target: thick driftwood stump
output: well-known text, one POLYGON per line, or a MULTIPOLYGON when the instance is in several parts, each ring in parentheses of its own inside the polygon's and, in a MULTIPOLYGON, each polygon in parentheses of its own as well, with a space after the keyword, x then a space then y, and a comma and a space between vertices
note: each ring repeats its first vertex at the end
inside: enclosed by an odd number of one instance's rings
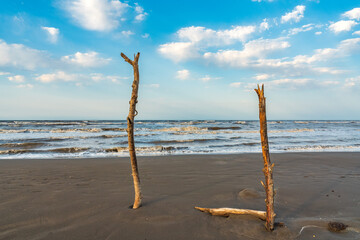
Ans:
POLYGON ((262 185, 264 186, 266 194, 266 222, 265 226, 268 231, 272 231, 274 228, 274 220, 275 216, 274 209, 274 191, 273 174, 273 170, 274 164, 271 164, 269 152, 268 138, 267 133, 266 107, 266 99, 264 96, 264 86, 263 84, 261 90, 258 84, 258 89, 254 89, 258 95, 259 101, 259 108, 260 130, 261 140, 264 165, 263 171, 265 176, 265 185, 263 182, 262 185))
POLYGON ((129 151, 131 162, 133 181, 134 182, 135 198, 132 208, 135 209, 139 208, 141 205, 141 199, 142 199, 139 174, 137 163, 135 148, 134 137, 134 119, 137 114, 136 106, 138 94, 139 78, 138 59, 139 61, 140 52, 135 56, 133 61, 128 58, 125 54, 121 53, 121 55, 125 61, 132 65, 134 72, 134 80, 132 86, 132 93, 131 97, 130 102, 129 114, 127 118, 127 127, 128 139, 129 151))

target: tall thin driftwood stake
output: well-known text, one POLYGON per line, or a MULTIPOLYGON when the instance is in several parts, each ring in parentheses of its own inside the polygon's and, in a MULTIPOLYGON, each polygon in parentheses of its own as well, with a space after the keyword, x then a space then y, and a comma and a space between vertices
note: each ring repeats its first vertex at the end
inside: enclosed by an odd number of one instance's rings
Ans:
POLYGON ((125 54, 121 53, 121 55, 125 61, 132 65, 134 72, 134 80, 132 86, 132 93, 131 97, 130 102, 129 114, 127 118, 127 128, 128 138, 129 150, 131 162, 133 181, 134 182, 135 198, 132 208, 135 209, 139 208, 141 205, 141 199, 142 199, 139 174, 137 163, 135 148, 134 137, 134 118, 138 113, 136 109, 137 97, 138 97, 139 75, 138 62, 140 54, 139 51, 132 62, 125 54))
POLYGON ((274 164, 271 164, 269 152, 268 138, 267 133, 266 107, 266 99, 264 96, 264 86, 263 84, 260 90, 259 84, 257 89, 254 89, 259 97, 259 108, 260 130, 261 140, 264 165, 263 171, 265 176, 265 185, 261 182, 265 189, 266 195, 266 200, 265 198, 266 206, 266 221, 265 226, 268 231, 272 231, 274 228, 274 220, 275 216, 274 209, 274 191, 273 174, 273 170, 274 164))

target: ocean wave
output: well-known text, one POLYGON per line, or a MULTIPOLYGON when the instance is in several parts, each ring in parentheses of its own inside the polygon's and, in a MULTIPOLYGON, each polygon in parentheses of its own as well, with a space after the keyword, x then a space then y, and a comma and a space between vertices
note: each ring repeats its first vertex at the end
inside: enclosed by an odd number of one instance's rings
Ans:
POLYGON ((307 121, 294 121, 294 123, 299 124, 308 124, 311 122, 307 121))
MULTIPOLYGON (((154 152, 169 152, 177 150, 186 149, 187 149, 187 147, 183 147, 165 146, 153 146, 149 147, 136 147, 136 152, 143 153, 149 152, 147 153, 154 152)), ((115 147, 113 148, 105 149, 105 152, 110 152, 121 153, 128 152, 128 147, 115 147)))
POLYGON ((0 129, 0 133, 6 134, 13 133, 27 133, 42 132, 46 132, 49 130, 41 129, 0 129))
POLYGON ((209 127, 206 129, 211 130, 237 130, 242 128, 240 127, 209 127))
POLYGON ((316 130, 312 129, 304 128, 306 129, 297 129, 281 130, 273 130, 267 131, 270 133, 290 133, 305 132, 312 132, 316 130))
POLYGON ((122 131, 123 132, 127 130, 124 128, 102 128, 102 131, 122 131))
POLYGON ((352 150, 356 150, 360 149, 360 146, 352 145, 354 146, 347 146, 329 145, 308 145, 306 146, 296 147, 292 147, 284 148, 285 151, 297 151, 295 152, 302 151, 317 151, 330 150, 335 151, 352 150))
POLYGON ((102 129, 96 128, 81 128, 79 129, 54 129, 49 131, 52 133, 60 133, 77 132, 102 132, 102 129))
POLYGON ((191 126, 187 126, 189 127, 175 127, 159 129, 154 129, 151 131, 166 132, 188 132, 203 131, 207 131, 207 128, 202 128, 191 126))
POLYGON ((233 122, 233 124, 247 124, 247 122, 245 121, 235 121, 237 122, 233 122))
POLYGON ((84 152, 88 150, 89 150, 89 148, 71 147, 67 148, 63 148, 47 149, 36 150, 26 149, 13 149, 0 151, 0 155, 12 155, 17 154, 36 153, 75 153, 84 152))
POLYGON ((282 121, 270 121, 266 123, 270 124, 281 124, 284 122, 282 121))
POLYGON ((74 153, 83 152, 89 150, 89 148, 72 147, 67 147, 69 148, 58 148, 46 150, 43 150, 43 152, 47 152, 64 153, 74 153))
POLYGON ((25 142, 23 143, 10 143, 0 144, 0 147, 3 148, 17 148, 28 149, 40 147, 48 145, 47 143, 39 142, 25 142))
POLYGON ((7 155, 20 154, 31 153, 38 152, 33 150, 19 149, 11 149, 9 150, 4 150, 0 151, 0 155, 7 155))
POLYGON ((158 140, 152 141, 149 143, 156 144, 170 144, 175 143, 173 144, 182 143, 189 143, 200 142, 204 142, 217 141, 221 139, 183 139, 181 140, 158 140))

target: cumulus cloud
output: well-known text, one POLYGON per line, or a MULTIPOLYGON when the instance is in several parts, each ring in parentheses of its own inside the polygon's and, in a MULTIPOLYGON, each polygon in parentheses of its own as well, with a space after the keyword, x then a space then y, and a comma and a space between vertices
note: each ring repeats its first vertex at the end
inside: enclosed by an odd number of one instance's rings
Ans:
POLYGON ((18 88, 30 88, 30 89, 34 87, 32 84, 22 84, 15 86, 18 88))
POLYGON ((343 16, 344 17, 348 17, 346 18, 360 20, 360 8, 355 8, 351 10, 344 13, 343 16))
POLYGON ((353 20, 343 20, 336 22, 330 25, 329 28, 332 31, 336 34, 337 34, 344 31, 350 31, 352 28, 353 27, 358 24, 358 23, 353 20))
POLYGON ((199 57, 198 49, 195 47, 194 43, 190 42, 174 42, 165 44, 159 46, 158 50, 160 54, 169 59, 170 59, 175 62, 178 62, 190 59, 199 57))
POLYGON ((22 75, 16 75, 14 76, 10 76, 9 75, 8 80, 12 82, 21 83, 25 82, 25 77, 22 75))
POLYGON ((67 63, 74 64, 83 67, 95 67, 102 66, 108 64, 111 60, 111 58, 106 59, 104 58, 98 57, 99 53, 92 51, 83 53, 79 52, 76 52, 75 54, 62 57, 61 60, 67 63))
POLYGON ((9 75, 11 74, 8 72, 0 72, 0 76, 9 75))
POLYGON ((253 2, 272 2, 275 0, 250 0, 253 2))
POLYGON ((58 28, 50 27, 40 27, 47 33, 49 41, 52 43, 56 43, 58 41, 58 37, 59 33, 60 32, 58 28))
POLYGON ((90 75, 90 79, 91 79, 96 82, 105 81, 109 81, 113 83, 117 83, 117 84, 121 83, 121 80, 125 79, 129 79, 129 77, 122 77, 118 76, 106 75, 99 73, 93 73, 91 74, 90 75))
POLYGON ((299 28, 294 28, 289 30, 289 35, 295 35, 301 32, 305 32, 313 30, 315 26, 314 24, 306 24, 299 28))
POLYGON ((256 27, 254 26, 233 26, 231 29, 219 30, 218 31, 199 26, 198 27, 192 26, 191 27, 181 28, 177 33, 177 35, 180 40, 193 42, 194 43, 200 43, 207 46, 216 46, 227 45, 232 44, 236 42, 242 42, 246 41, 251 34, 255 31, 256 27))
POLYGON ((356 77, 347 78, 345 81, 345 85, 343 86, 347 87, 351 87, 360 86, 360 76, 356 76, 356 77))
POLYGON ((259 81, 264 80, 265 80, 271 77, 271 75, 267 74, 258 74, 253 78, 259 81))
POLYGON ((45 67, 49 65, 50 59, 45 52, 30 48, 22 44, 9 44, 4 41, 0 39, 0 66, 9 66, 29 70, 33 70, 39 67, 45 67))
POLYGON ((212 80, 214 80, 223 79, 220 77, 212 77, 208 75, 206 75, 203 77, 199 79, 204 82, 208 82, 212 80))
POLYGON ((163 44, 159 46, 158 51, 161 54, 165 57, 177 62, 199 57, 201 56, 200 52, 209 47, 216 47, 229 45, 238 42, 242 42, 246 41, 251 34, 255 31, 256 27, 254 26, 234 26, 230 29, 221 30, 215 31, 217 30, 210 29, 203 27, 197 27, 194 26, 190 27, 182 28, 176 32, 176 36, 179 40, 178 42, 174 42, 163 44))
POLYGON ((185 80, 189 78, 190 74, 189 70, 185 69, 177 71, 176 76, 177 79, 185 80))
POLYGON ((235 67, 245 67, 253 65, 256 61, 256 59, 263 58, 270 53, 290 47, 289 43, 281 38, 276 39, 259 39, 251 41, 245 44, 243 50, 239 51, 240 50, 221 50, 215 53, 208 52, 204 54, 204 58, 217 63, 221 65, 227 65, 235 67))
POLYGON ((263 21, 260 25, 260 28, 259 26, 260 31, 264 31, 269 29, 269 24, 267 19, 265 19, 267 18, 263 19, 263 21))
POLYGON ((234 82, 228 85, 231 87, 238 88, 244 84, 241 82, 234 82))
POLYGON ((306 8, 304 5, 297 5, 292 12, 287 13, 281 17, 281 21, 282 23, 291 22, 298 22, 304 17, 304 13, 306 8))
POLYGON ((148 13, 145 12, 143 7, 142 7, 137 3, 135 3, 135 11, 137 15, 135 16, 135 20, 140 22, 143 21, 148 14, 148 13))
POLYGON ((130 37, 130 36, 135 34, 135 33, 129 30, 127 31, 122 31, 121 34, 126 37, 130 37))
POLYGON ((118 0, 68 0, 63 4, 64 9, 68 12, 73 20, 80 26, 88 30, 99 31, 109 31, 117 28, 125 11, 129 6, 127 3, 123 3, 118 0))
POLYGON ((80 75, 76 74, 69 74, 63 71, 57 71, 59 72, 48 74, 43 74, 35 78, 36 80, 44 83, 48 83, 56 81, 64 81, 66 82, 79 80, 81 77, 80 75))
POLYGON ((353 35, 360 35, 360 31, 356 31, 351 34, 353 35))

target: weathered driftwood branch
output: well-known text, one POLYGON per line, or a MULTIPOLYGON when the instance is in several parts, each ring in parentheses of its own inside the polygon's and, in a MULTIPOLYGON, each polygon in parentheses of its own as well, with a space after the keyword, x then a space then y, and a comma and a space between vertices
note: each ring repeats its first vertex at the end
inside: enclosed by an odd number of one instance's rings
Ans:
POLYGON ((207 208, 195 207, 195 209, 200 210, 200 211, 210 213, 211 215, 222 216, 229 216, 230 214, 245 215, 251 215, 260 218, 260 219, 265 221, 266 219, 266 213, 265 211, 261 211, 246 209, 225 208, 207 208))
POLYGON ((268 231, 272 231, 274 228, 274 220, 275 216, 274 209, 274 191, 273 174, 273 170, 274 164, 271 164, 269 152, 268 138, 267 133, 266 107, 266 99, 264 96, 264 86, 263 84, 260 90, 259 84, 257 89, 254 89, 258 95, 259 101, 259 108, 260 130, 261 140, 264 165, 263 171, 265 176, 265 183, 266 184, 262 183, 265 189, 266 195, 265 203, 266 201, 266 222, 265 226, 268 231))
POLYGON ((135 148, 134 137, 134 119, 137 114, 136 107, 137 100, 138 94, 139 78, 138 59, 139 61, 140 52, 135 56, 133 61, 128 58, 125 54, 121 53, 121 55, 125 61, 132 65, 134 72, 134 80, 132 86, 132 93, 131 97, 130 102, 129 114, 127 118, 127 129, 128 137, 129 151, 131 162, 133 181, 134 182, 135 198, 132 208, 135 209, 139 208, 141 205, 141 199, 142 199, 139 174, 137 163, 135 148))

